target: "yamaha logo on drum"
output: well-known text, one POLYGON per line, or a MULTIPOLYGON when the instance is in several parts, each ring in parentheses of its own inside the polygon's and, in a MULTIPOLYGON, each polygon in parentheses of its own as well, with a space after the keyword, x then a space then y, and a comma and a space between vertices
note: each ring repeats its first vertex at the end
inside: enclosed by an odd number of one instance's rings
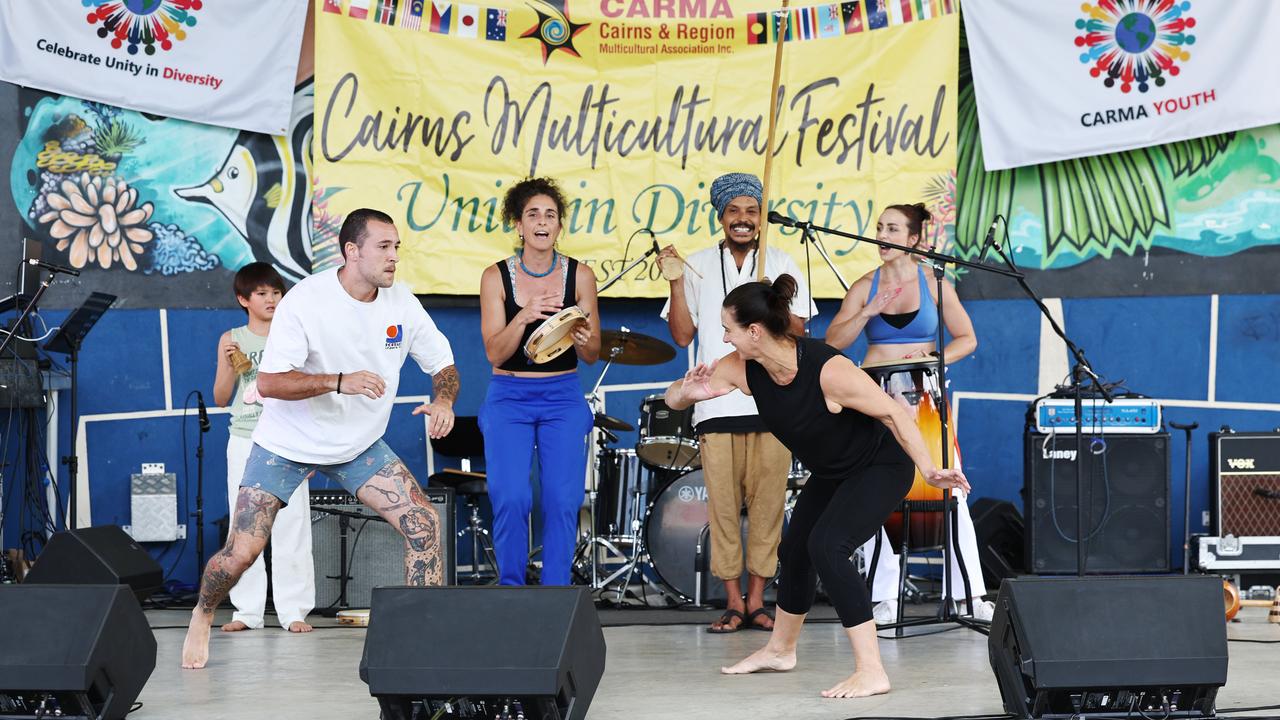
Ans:
POLYGON ((707 492, 705 487, 695 487, 691 485, 683 485, 678 488, 677 495, 681 502, 688 503, 697 501, 702 502, 706 502, 706 498, 707 492))

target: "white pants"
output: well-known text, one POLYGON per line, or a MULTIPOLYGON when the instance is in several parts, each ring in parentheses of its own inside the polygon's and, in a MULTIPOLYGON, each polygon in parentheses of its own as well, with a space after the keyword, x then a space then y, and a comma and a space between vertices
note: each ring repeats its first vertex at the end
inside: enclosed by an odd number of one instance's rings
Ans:
MULTIPOLYGON (((277 514, 271 532, 271 576, 274 606, 281 627, 287 629, 292 622, 304 620, 315 604, 315 587, 308 483, 304 482, 296 490, 285 507, 277 514)), ((235 608, 233 618, 252 628, 263 628, 268 581, 265 558, 260 555, 231 590, 229 597, 235 608)), ((239 487, 253 443, 251 439, 230 435, 227 447, 227 480, 232 528, 239 487)))
MULTIPOLYGON (((959 561, 963 562, 968 575, 971 597, 980 597, 987 592, 983 580, 975 531, 966 498, 963 493, 957 492, 957 528, 959 535, 959 552, 952 552, 950 579, 957 589, 950 594, 956 601, 964 601, 964 587, 959 561)), ((900 575, 899 557, 891 545, 886 531, 882 527, 879 534, 881 545, 872 586, 872 601, 876 603, 897 598, 900 575)), ((875 552, 876 539, 874 536, 861 547, 868 571, 875 552)))

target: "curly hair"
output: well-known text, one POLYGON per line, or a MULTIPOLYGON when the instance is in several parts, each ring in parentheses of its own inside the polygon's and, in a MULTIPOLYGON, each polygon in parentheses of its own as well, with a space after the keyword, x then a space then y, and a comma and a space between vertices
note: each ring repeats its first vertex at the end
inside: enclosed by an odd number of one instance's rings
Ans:
POLYGON ((553 178, 527 178, 511 186, 507 191, 503 199, 502 208, 502 219, 505 224, 514 224, 521 216, 528 202, 534 197, 540 195, 545 195, 551 198, 555 204, 559 215, 563 218, 566 201, 557 183, 553 178))

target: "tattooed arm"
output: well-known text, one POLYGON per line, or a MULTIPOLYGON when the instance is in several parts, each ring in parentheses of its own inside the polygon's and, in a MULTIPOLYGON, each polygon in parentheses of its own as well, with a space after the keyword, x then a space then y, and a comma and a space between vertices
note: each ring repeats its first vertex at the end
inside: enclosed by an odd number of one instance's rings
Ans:
POLYGON ((451 432, 454 424, 453 404, 460 389, 460 379, 455 365, 449 365, 433 375, 433 402, 414 408, 413 415, 426 414, 430 416, 428 427, 428 436, 433 439, 443 437, 451 432))

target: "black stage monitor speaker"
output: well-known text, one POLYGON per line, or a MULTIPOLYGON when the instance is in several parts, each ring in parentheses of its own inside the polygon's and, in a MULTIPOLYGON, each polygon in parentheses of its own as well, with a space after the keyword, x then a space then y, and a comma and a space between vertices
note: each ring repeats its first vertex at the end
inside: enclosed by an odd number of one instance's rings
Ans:
POLYGON ((27 575, 25 581, 34 584, 127 584, 141 602, 163 586, 163 571, 159 564, 117 525, 105 525, 57 533, 52 537, 27 575))
POLYGON ((1227 682, 1228 653, 1220 578, 1205 576, 1166 576, 1158 577, 1014 578, 1002 582, 989 637, 989 655, 1006 711, 1022 718, 1116 717, 1181 718, 1213 716, 1217 690, 1227 682))
POLYGON ((37 585, 28 583, 0 588, 0 718, 86 718, 114 720, 125 717, 155 668, 157 644, 137 600, 123 585, 37 585))
MULTIPOLYGON (((1169 476, 1170 472, 1169 437, 1167 433, 1140 435, 1114 434, 1084 439, 1084 456, 1086 572, 1093 573, 1122 573, 1169 572, 1170 564, 1169 476)), ((1074 434, 1026 434, 1024 517, 1026 529, 1028 571, 1037 574, 1065 574, 1077 572, 1076 438, 1074 434)))
POLYGON ((583 720, 604 671, 606 649, 601 627, 587 587, 477 587, 431 588, 375 587, 368 631, 359 673, 378 700, 385 720, 434 717, 448 702, 452 718, 524 717, 528 720, 583 720))

